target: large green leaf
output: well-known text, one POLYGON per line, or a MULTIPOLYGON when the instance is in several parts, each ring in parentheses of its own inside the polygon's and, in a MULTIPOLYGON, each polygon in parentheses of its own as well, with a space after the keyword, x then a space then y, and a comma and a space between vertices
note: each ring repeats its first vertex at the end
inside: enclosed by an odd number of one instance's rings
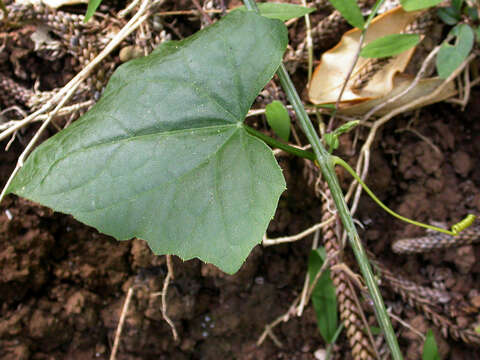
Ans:
MULTIPOLYGON (((261 15, 273 19, 278 19, 284 21, 303 16, 315 11, 315 9, 306 7, 300 5, 285 3, 258 3, 257 6, 261 15)), ((232 11, 247 11, 246 6, 240 6, 232 11)))
MULTIPOLYGON (((312 294, 312 301, 317 317, 317 325, 322 336, 326 343, 333 343, 338 326, 337 301, 335 287, 330 277, 330 270, 327 269, 320 277, 316 285, 312 294)), ((315 278, 326 258, 326 253, 324 248, 319 248, 310 252, 308 267, 308 271, 311 283, 315 278)))
POLYGON ((280 63, 287 43, 287 32, 282 22, 265 18, 250 12, 238 12, 227 16, 215 24, 182 41, 165 43, 149 56, 131 61, 120 67, 112 77, 101 100, 79 120, 38 147, 15 178, 8 190, 60 211, 71 214, 77 219, 121 240, 136 237, 145 239, 156 254, 174 253, 185 259, 196 257, 216 265, 226 272, 233 273, 239 268, 253 246, 259 242, 274 213, 280 194, 285 190, 285 182, 271 150, 262 142, 246 133, 242 122, 257 94, 272 77, 280 63))

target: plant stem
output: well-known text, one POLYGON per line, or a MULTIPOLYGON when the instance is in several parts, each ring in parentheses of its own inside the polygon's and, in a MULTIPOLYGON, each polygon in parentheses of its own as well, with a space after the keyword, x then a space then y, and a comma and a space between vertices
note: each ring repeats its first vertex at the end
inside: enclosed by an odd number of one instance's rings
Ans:
POLYGON ((346 169, 360 184, 370 197, 383 209, 388 213, 393 216, 405 222, 421 227, 444 233, 450 235, 455 236, 464 228, 469 227, 475 218, 475 215, 469 215, 464 219, 460 222, 452 226, 452 230, 449 230, 435 226, 419 222, 405 217, 395 212, 389 208, 380 200, 379 200, 358 175, 344 160, 334 155, 332 158, 333 163, 340 165, 346 169), (461 226, 461 229, 457 230, 457 226, 463 223, 469 224, 466 226, 461 226))
POLYGON ((377 284, 372 272, 369 262, 358 235, 348 208, 346 204, 334 170, 334 164, 330 155, 322 145, 313 125, 308 116, 289 76, 284 66, 281 65, 277 73, 283 88, 286 93, 288 98, 295 110, 298 118, 306 135, 312 146, 322 173, 329 187, 344 228, 348 235, 349 241, 375 306, 377 319, 385 334, 386 339, 391 351, 393 359, 400 360, 403 358, 393 329, 377 284))
MULTIPOLYGON (((350 243, 375 306, 377 319, 380 325, 383 330, 394 360, 399 360, 403 359, 398 343, 382 298, 371 268, 364 250, 361 243, 341 190, 339 183, 334 170, 334 166, 330 155, 322 145, 313 125, 308 116, 297 92, 283 64, 282 63, 277 71, 277 75, 284 90, 297 115, 302 128, 311 144, 323 175, 331 191, 331 193, 350 243)), ((256 5, 254 0, 244 0, 245 7, 250 10, 257 10, 256 5)))
POLYGON ((316 159, 315 155, 311 152, 296 148, 287 144, 281 142, 275 139, 244 124, 245 130, 252 135, 262 140, 269 145, 273 147, 278 148, 286 152, 302 158, 308 159, 313 161, 316 159))

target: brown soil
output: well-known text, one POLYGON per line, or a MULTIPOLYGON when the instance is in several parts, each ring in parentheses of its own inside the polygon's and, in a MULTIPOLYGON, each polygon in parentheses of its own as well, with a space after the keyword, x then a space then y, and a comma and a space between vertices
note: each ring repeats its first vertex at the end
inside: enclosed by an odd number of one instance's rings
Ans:
MULTIPOLYGON (((279 348, 269 339, 260 347, 255 344, 266 324, 285 312, 302 289, 311 239, 292 244, 263 248, 257 245, 239 272, 233 276, 225 275, 214 267, 195 260, 184 262, 174 257, 174 277, 168 292, 168 312, 179 332, 180 340, 175 344, 169 327, 162 318, 160 293, 167 270, 164 257, 154 257, 143 240, 118 242, 64 215, 13 196, 8 196, 0 205, 0 359, 108 359, 125 296, 131 285, 135 290, 124 327, 117 359, 314 359, 314 352, 325 347, 319 334, 313 309, 309 305, 301 318, 293 318, 272 330, 284 346, 279 348)), ((463 113, 456 105, 440 104, 422 109, 413 128, 431 141, 440 152, 413 133, 395 131, 406 127, 413 114, 406 114, 391 121, 376 138, 368 183, 389 206, 406 216, 422 221, 436 220, 451 223, 470 213, 480 213, 480 168, 475 166, 480 150, 480 116, 479 91, 473 91, 471 103, 463 113)), ((357 216, 366 226, 361 235, 368 248, 394 270, 400 269, 419 284, 432 284, 442 273, 445 286, 462 294, 480 309, 480 246, 466 246, 421 256, 397 256, 390 251, 391 242, 398 237, 423 234, 422 230, 393 220, 367 198, 363 198, 357 216)), ((278 236, 296 233, 320 220, 321 199, 316 198, 302 175, 304 162, 291 158, 280 158, 289 189, 282 195, 277 213, 269 228, 269 235, 278 236)), ((385 301, 406 321, 422 332, 433 327, 444 359, 480 359, 477 348, 442 337, 431 323, 387 289, 385 301)), ((0 186, 5 183, 28 137, 34 133, 36 127, 32 126, 21 142, 16 142, 8 152, 0 152, 0 186)), ((409 359, 419 359, 422 343, 412 332, 395 323, 402 349, 409 359)), ((349 359, 348 343, 343 333, 334 349, 338 359, 349 359)), ((348 151, 349 139, 339 153, 348 151)), ((457 318, 459 326, 465 320, 457 318)))

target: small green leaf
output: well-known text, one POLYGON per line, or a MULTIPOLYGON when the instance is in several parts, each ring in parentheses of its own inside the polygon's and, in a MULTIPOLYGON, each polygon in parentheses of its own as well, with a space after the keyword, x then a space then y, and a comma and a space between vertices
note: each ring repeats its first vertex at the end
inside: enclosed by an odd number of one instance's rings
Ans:
POLYGON ((364 29, 363 28, 365 24, 365 20, 358 5, 356 0, 330 0, 331 3, 342 15, 351 25, 360 29, 364 29))
POLYGON ((441 360, 433 332, 429 329, 427 332, 425 341, 424 343, 422 356, 422 360, 441 360))
POLYGON ((477 325, 475 329, 473 330, 478 334, 480 334, 480 325, 477 325))
POLYGON ((431 7, 435 6, 442 2, 444 0, 401 0, 401 4, 406 11, 414 11, 431 7))
POLYGON ((438 74, 440 78, 445 79, 464 61, 465 57, 459 53, 455 47, 449 44, 443 44, 438 53, 436 59, 436 66, 438 74))
POLYGON ((456 11, 460 13, 462 7, 463 1, 464 0, 452 0, 452 6, 456 11))
POLYGON ((348 122, 342 125, 336 129, 334 131, 337 136, 339 136, 350 131, 356 127, 360 124, 360 121, 358 120, 351 120, 353 121, 348 121, 348 122))
POLYGON ((331 110, 335 110, 335 104, 317 104, 319 105, 315 105, 318 107, 327 109, 331 110))
POLYGON ((98 103, 77 121, 40 145, 29 157, 7 190, 73 216, 77 219, 121 241, 135 237, 146 240, 155 254, 175 254, 184 259, 199 258, 229 273, 237 271, 253 247, 259 242, 275 212, 279 197, 286 187, 282 173, 271 150, 264 142, 248 134, 243 125, 246 114, 259 92, 272 77, 280 64, 287 44, 287 29, 281 21, 268 19, 251 12, 238 12, 227 15, 212 25, 183 40, 162 43, 151 55, 127 62, 116 69, 98 103))
MULTIPOLYGON (((286 3, 258 3, 257 6, 261 15, 265 17, 285 21, 295 18, 304 16, 315 11, 315 8, 310 8, 299 5, 286 3)), ((240 10, 241 11, 247 11, 246 6, 241 6, 233 10, 234 11, 240 10)))
POLYGON ((265 113, 267 120, 269 125, 280 138, 286 142, 288 142, 290 134, 290 118, 287 110, 283 104, 280 101, 276 100, 266 106, 265 113))
POLYGON ((446 8, 440 8, 437 10, 437 14, 442 21, 446 24, 449 25, 453 25, 457 24, 460 19, 460 13, 456 11, 453 7, 448 7, 446 8))
MULTIPOLYGON (((326 343, 330 343, 334 340, 336 331, 338 326, 337 301, 335 288, 330 277, 330 271, 327 269, 321 276, 312 294, 312 301, 317 317, 317 323, 321 334, 326 343)), ((314 280, 316 275, 325 261, 326 255, 324 248, 320 248, 310 252, 308 267, 309 278, 311 282, 314 280)))
POLYGON ((472 7, 468 6, 464 8, 464 14, 474 21, 478 21, 479 19, 478 11, 476 7, 472 7))
POLYGON ((368 44, 361 50, 360 55, 366 58, 381 58, 393 56, 397 55, 417 45, 420 40, 420 36, 417 34, 392 34, 384 36, 373 41, 368 44))
POLYGON ((456 37, 455 45, 444 43, 437 55, 436 62, 436 66, 439 77, 445 79, 464 61, 469 54, 473 46, 475 36, 472 28, 466 24, 459 24, 451 30, 450 34, 456 37))
POLYGON ((376 336, 381 334, 382 332, 381 328, 374 326, 370 326, 370 331, 372 335, 376 336))
POLYGON ((84 22, 86 22, 92 17, 99 6, 101 4, 102 0, 89 0, 88 3, 87 10, 84 18, 84 22))
POLYGON ((333 132, 331 133, 325 133, 324 136, 325 143, 327 144, 329 148, 329 152, 331 153, 339 147, 339 143, 338 136, 333 132))
POLYGON ((457 40, 455 46, 462 55, 466 58, 472 49, 474 41, 474 34, 473 30, 469 25, 465 24, 461 24, 456 26, 451 30, 451 34, 457 37, 457 40))
POLYGON ((324 138, 325 142, 329 145, 329 151, 330 153, 334 150, 338 148, 339 144, 339 136, 343 134, 348 132, 357 126, 361 122, 358 120, 354 120, 346 123, 342 125, 333 131, 334 132, 324 134, 324 138))

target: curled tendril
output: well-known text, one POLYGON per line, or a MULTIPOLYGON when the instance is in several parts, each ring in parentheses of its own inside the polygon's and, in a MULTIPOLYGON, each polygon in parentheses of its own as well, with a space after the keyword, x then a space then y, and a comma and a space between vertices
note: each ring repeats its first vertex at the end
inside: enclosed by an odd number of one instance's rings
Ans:
MULTIPOLYGON (((389 208, 382 202, 378 199, 351 167, 345 161, 338 157, 332 155, 332 162, 336 165, 340 165, 346 169, 360 184, 370 197, 382 208, 388 213, 393 216, 403 221, 414 225, 450 235, 456 236, 463 230, 472 225, 476 217, 475 215, 469 214, 462 220, 451 227, 451 230, 449 230, 435 226, 423 223, 407 218, 395 212, 389 208)), ((317 165, 318 167, 318 162, 315 162, 317 165)))
POLYGON ((457 223, 453 225, 452 224, 451 230, 454 235, 458 235, 460 232, 469 227, 472 225, 476 218, 476 216, 472 214, 468 214, 464 219, 457 223))

